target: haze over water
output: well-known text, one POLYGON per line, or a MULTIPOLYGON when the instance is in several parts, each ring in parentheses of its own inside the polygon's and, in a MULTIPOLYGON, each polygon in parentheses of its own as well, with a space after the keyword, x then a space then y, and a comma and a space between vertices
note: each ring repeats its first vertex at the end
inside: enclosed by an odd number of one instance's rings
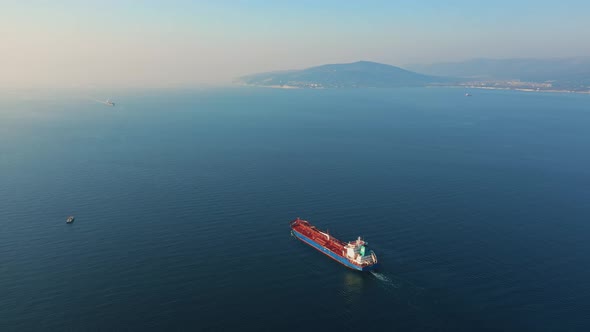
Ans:
MULTIPOLYGON (((0 57, 0 89, 40 87, 47 88, 102 88, 106 89, 192 87, 199 84, 228 84, 238 77, 259 72, 305 68, 330 63, 346 63, 365 60, 405 67, 409 64, 423 64, 461 61, 476 58, 550 58, 590 56, 590 22, 588 18, 590 3, 586 0, 570 0, 563 2, 543 0, 447 1, 427 0, 408 2, 381 0, 349 1, 266 1, 260 0, 238 1, 149 1, 140 5, 134 1, 9 1, 3 1, 0 34, 2 45, 0 57)), ((510 79, 524 79, 512 75, 510 79)))
POLYGON ((65 96, 44 97, 0 95, 0 324, 2 331, 200 330, 299 331, 308 329, 353 330, 364 328, 405 331, 585 331, 590 324, 590 246, 589 242, 590 196, 590 117, 588 96, 477 90, 467 99, 461 89, 428 89, 289 90, 243 88, 229 89, 138 91, 111 96, 118 106, 111 108, 88 99, 65 96), (376 275, 350 271, 290 236, 288 222, 299 215, 344 241, 363 235, 379 256, 383 268, 376 275), (64 223, 70 213, 77 217, 72 225, 64 223))

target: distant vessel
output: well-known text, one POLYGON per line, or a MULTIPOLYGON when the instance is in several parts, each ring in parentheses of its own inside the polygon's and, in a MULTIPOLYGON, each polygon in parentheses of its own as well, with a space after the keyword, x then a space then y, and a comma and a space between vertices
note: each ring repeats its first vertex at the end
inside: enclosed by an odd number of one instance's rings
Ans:
POLYGON ((366 246, 369 244, 359 237, 356 241, 345 243, 319 230, 307 221, 298 218, 290 223, 293 235, 302 241, 340 263, 352 269, 362 271, 368 271, 373 270, 378 267, 378 259, 373 251, 367 252, 366 246))
POLYGON ((465 93, 466 98, 467 97, 471 97, 472 95, 469 93, 465 93))
POLYGON ((66 219, 66 223, 73 223, 74 219, 75 220, 74 216, 70 216, 66 219))
POLYGON ((115 106, 115 105, 114 101, 113 103, 110 99, 106 101, 105 104, 109 106, 115 106))

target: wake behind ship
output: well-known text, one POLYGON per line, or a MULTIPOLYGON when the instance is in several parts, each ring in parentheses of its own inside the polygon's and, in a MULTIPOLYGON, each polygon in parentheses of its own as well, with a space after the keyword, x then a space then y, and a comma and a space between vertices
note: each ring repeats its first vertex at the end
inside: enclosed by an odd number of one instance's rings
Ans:
POLYGON ((366 245, 368 244, 359 237, 356 241, 345 243, 319 230, 307 221, 298 218, 290 223, 292 230, 292 234, 302 241, 340 263, 352 269, 362 271, 368 271, 373 270, 378 267, 378 261, 374 251, 367 252, 366 245))

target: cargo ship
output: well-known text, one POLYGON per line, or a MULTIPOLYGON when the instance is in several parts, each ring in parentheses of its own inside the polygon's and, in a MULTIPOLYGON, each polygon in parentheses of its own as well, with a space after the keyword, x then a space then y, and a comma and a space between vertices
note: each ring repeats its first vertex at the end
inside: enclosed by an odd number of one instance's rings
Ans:
POLYGON ((378 261, 376 255, 372 250, 367 252, 367 243, 358 236, 357 240, 346 243, 335 238, 326 232, 321 231, 307 221, 298 218, 290 222, 292 234, 300 240, 311 246, 326 255, 349 268, 360 271, 369 271, 378 268, 378 261))

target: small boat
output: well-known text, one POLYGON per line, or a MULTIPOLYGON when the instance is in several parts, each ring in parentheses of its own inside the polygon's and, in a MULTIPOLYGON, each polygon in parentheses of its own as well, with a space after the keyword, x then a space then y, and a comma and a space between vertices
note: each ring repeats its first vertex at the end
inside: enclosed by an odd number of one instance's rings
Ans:
POLYGON ((114 104, 116 103, 112 102, 110 99, 106 101, 105 104, 112 107, 116 105, 114 104))
POLYGON ((66 219, 66 223, 74 223, 72 222, 76 219, 75 218, 74 216, 70 216, 66 219))
POLYGON ((469 93, 465 93, 466 98, 467 97, 471 97, 472 95, 469 93))

